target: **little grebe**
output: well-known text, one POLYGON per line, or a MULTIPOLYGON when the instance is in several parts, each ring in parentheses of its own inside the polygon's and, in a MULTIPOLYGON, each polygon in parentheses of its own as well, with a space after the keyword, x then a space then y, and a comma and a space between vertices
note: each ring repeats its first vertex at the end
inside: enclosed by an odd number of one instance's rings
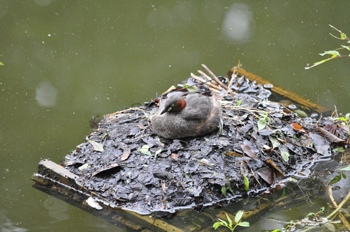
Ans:
POLYGON ((159 108, 154 115, 151 120, 153 131, 158 135, 165 138, 169 138, 173 139, 177 138, 192 137, 200 136, 211 132, 218 128, 221 132, 222 124, 222 117, 221 119, 222 112, 220 104, 217 101, 214 96, 209 97, 196 92, 187 92, 185 93, 181 92, 170 96, 166 99, 161 99, 159 108))

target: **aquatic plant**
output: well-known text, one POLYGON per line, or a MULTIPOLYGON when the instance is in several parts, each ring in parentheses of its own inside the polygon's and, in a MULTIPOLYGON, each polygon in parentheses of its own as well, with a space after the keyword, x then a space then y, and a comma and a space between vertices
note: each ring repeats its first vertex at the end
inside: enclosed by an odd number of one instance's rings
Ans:
MULTIPOLYGON (((339 52, 339 50, 344 49, 348 50, 350 53, 350 46, 341 45, 341 48, 339 48, 332 50, 326 51, 323 53, 318 54, 322 56, 327 55, 331 55, 331 57, 314 63, 312 66, 309 66, 305 67, 305 69, 309 69, 324 63, 330 60, 336 59, 337 58, 350 57, 350 54, 346 55, 341 55, 339 52)), ((350 44, 350 40, 346 35, 346 34, 341 31, 333 26, 329 24, 329 26, 340 33, 340 37, 337 37, 330 33, 331 36, 337 39, 342 40, 346 40, 348 44, 349 42, 350 44)))
POLYGON ((226 214, 227 219, 227 223, 226 221, 219 218, 217 219, 220 220, 220 221, 213 224, 213 228, 216 230, 218 227, 223 226, 227 227, 232 232, 234 231, 237 226, 248 227, 250 226, 249 222, 241 221, 242 217, 244 212, 241 210, 237 212, 234 221, 235 219, 235 223, 234 227, 231 218, 226 214))

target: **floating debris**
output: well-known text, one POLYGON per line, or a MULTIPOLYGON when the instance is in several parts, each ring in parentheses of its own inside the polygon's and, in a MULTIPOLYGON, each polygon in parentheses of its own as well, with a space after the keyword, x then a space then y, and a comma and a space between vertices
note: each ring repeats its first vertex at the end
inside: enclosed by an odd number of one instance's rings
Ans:
POLYGON ((98 210, 102 210, 104 208, 98 204, 93 198, 94 197, 89 197, 86 201, 87 204, 91 207, 98 210))
POLYGON ((157 99, 140 107, 132 108, 106 115, 99 124, 99 128, 89 135, 86 141, 78 146, 64 161, 65 168, 76 175, 75 181, 88 190, 96 194, 112 206, 144 214, 148 214, 159 211, 173 213, 177 210, 188 208, 208 206, 238 200, 248 196, 252 197, 264 192, 269 192, 277 186, 281 185, 291 177, 307 171, 311 163, 320 159, 331 156, 333 152, 331 148, 348 140, 348 133, 338 121, 325 117, 320 119, 308 117, 302 118, 281 104, 269 101, 270 91, 244 77, 233 73, 231 79, 216 76, 204 65, 211 78, 200 71, 201 76, 190 75, 194 77, 178 85, 185 89, 190 86, 200 92, 212 90, 221 96, 220 104, 223 110, 223 128, 220 136, 215 132, 201 137, 178 139, 164 139, 154 134, 150 125, 149 115, 152 116, 157 109, 157 99), (80 168, 78 164, 84 164, 84 169, 80 168))

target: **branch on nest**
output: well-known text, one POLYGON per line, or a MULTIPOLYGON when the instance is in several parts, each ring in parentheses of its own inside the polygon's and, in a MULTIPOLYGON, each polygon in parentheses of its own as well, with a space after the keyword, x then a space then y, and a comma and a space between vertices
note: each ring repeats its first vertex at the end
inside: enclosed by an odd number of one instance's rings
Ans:
POLYGON ((235 93, 217 78, 217 77, 206 65, 202 64, 202 67, 208 72, 211 77, 210 77, 202 71, 198 69, 198 73, 200 73, 202 77, 197 76, 192 73, 191 72, 191 77, 200 82, 204 83, 204 85, 207 85, 210 90, 216 93, 220 93, 223 87, 227 92, 234 95, 237 93, 235 93), (202 78, 203 77, 207 79, 207 81, 202 78))

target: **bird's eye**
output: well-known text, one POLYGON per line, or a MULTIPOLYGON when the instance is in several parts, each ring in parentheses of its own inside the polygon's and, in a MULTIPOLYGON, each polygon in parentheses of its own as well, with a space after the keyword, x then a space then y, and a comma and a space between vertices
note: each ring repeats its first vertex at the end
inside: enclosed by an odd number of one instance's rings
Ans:
POLYGON ((167 111, 170 112, 174 106, 176 104, 171 104, 168 109, 167 111))

